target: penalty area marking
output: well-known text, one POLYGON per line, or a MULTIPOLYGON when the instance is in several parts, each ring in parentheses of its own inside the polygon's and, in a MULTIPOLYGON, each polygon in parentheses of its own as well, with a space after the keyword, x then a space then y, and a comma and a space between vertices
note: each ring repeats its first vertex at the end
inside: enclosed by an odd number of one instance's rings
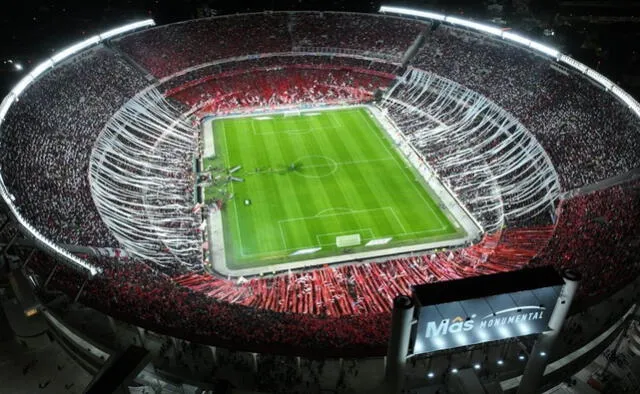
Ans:
POLYGON ((333 238, 333 241, 329 240, 328 244, 335 245, 336 236, 343 235, 362 234, 366 232, 369 236, 365 238, 365 237, 362 238, 366 240, 369 239, 371 240, 376 238, 374 232, 369 228, 359 228, 361 229, 356 229, 352 231, 345 231, 329 233, 321 234, 316 235, 316 239, 319 245, 326 245, 321 240, 322 236, 323 237, 333 238))
MULTIPOLYGON (((276 118, 265 116, 261 116, 259 117, 251 118, 251 129, 254 135, 258 136, 259 135, 288 134, 294 134, 294 135, 325 131, 339 131, 337 127, 312 127, 290 128, 283 128, 271 131, 265 131, 260 129, 264 127, 261 125, 257 128, 255 124, 256 122, 272 121, 276 120, 280 122, 287 122, 286 118, 276 118)), ((313 113, 314 115, 302 115, 305 116, 315 116, 322 115, 319 113, 313 113)), ((299 119, 294 121, 299 122, 299 119)))
MULTIPOLYGON (((411 180, 403 167, 402 162, 395 160, 396 163, 406 178, 416 191, 422 200, 424 201, 428 208, 441 226, 445 227, 445 225, 442 221, 437 213, 433 209, 430 204, 421 192, 416 186, 414 181, 411 180)), ((387 152, 393 157, 393 152, 389 150, 389 147, 385 144, 385 140, 378 134, 383 130, 387 129, 383 126, 378 127, 377 123, 377 119, 373 118, 375 116, 371 112, 367 111, 367 115, 363 115, 362 111, 358 111, 359 116, 363 117, 370 126, 373 121, 376 129, 374 134, 380 142, 381 141, 387 152)), ((418 169, 414 165, 409 162, 404 153, 399 152, 401 157, 404 157, 403 162, 407 163, 419 173, 418 169)), ((428 194, 435 191, 431 190, 426 192, 428 194)), ((394 145, 393 140, 390 145, 394 145)), ((423 180, 425 178, 420 175, 423 180)), ((386 138, 388 142, 390 140, 386 138)), ((423 185, 422 189, 425 189, 423 185)))
MULTIPOLYGON (((325 220, 328 218, 349 215, 353 215, 370 214, 373 212, 382 212, 384 217, 388 219, 392 218, 396 221, 398 226, 406 232, 404 225, 400 220, 393 207, 386 206, 388 207, 375 208, 360 210, 352 210, 345 212, 339 212, 327 214, 294 218, 279 220, 278 223, 280 234, 285 248, 286 250, 288 246, 286 242, 286 228, 289 223, 298 221, 310 222, 316 220, 325 220), (392 215, 387 214, 390 210, 392 215)), ((375 235, 371 228, 364 228, 358 227, 358 228, 340 231, 340 232, 334 234, 351 234, 356 232, 369 230, 372 236, 370 239, 374 239, 375 235)), ((316 240, 319 244, 316 246, 328 246, 323 244, 319 237, 333 233, 316 234, 316 240)), ((295 248, 300 249, 306 247, 312 247, 317 245, 305 245, 295 248)), ((333 246, 334 242, 328 244, 333 246)), ((369 217, 372 215, 366 215, 369 217)))

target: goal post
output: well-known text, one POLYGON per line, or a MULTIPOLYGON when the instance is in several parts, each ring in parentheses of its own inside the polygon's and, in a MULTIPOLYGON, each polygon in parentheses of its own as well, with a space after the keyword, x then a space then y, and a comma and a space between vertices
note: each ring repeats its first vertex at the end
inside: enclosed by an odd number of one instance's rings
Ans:
POLYGON ((347 247, 359 245, 361 244, 361 239, 360 234, 352 234, 348 235, 338 236, 336 238, 336 246, 339 247, 347 247))
POLYGON ((301 115, 301 111, 296 109, 292 109, 294 110, 290 110, 283 112, 283 117, 296 117, 301 115))

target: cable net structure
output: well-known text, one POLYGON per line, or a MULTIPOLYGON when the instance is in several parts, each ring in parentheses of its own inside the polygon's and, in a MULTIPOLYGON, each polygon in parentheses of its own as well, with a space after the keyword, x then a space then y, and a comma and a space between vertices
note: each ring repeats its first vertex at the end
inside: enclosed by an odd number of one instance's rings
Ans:
POLYGON ((541 214, 553 207, 560 193, 560 187, 556 171, 543 148, 527 129, 513 116, 485 97, 454 82, 426 71, 410 68, 399 81, 389 91, 381 105, 412 145, 423 155, 424 159, 461 200, 480 222, 486 231, 496 231, 507 223, 512 223, 541 214))
POLYGON ((202 237, 199 229, 202 219, 194 210, 193 186, 195 182, 193 164, 194 154, 197 150, 197 129, 154 88, 137 95, 122 107, 110 120, 95 143, 90 160, 90 180, 92 196, 101 217, 127 252, 136 257, 164 266, 184 265, 193 268, 202 262, 202 237))

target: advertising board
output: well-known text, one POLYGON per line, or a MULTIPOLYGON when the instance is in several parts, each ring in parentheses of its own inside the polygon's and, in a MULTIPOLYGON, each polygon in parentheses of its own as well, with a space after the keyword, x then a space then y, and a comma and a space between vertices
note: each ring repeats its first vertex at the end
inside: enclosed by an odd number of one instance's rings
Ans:
POLYGON ((412 353, 417 354, 437 351, 486 342, 539 333, 548 330, 547 326, 564 282, 555 270, 544 267, 512 272, 417 286, 414 289, 417 322, 412 338, 413 349, 412 353))

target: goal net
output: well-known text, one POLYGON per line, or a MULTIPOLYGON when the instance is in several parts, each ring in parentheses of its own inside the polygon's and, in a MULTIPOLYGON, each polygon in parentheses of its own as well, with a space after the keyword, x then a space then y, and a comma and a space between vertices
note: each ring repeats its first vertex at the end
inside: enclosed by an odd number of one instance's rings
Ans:
POLYGON ((353 246, 360 245, 361 241, 360 234, 350 234, 352 235, 348 235, 338 236, 336 238, 336 246, 339 247, 348 247, 353 246))
POLYGON ((291 110, 289 111, 283 112, 283 117, 293 117, 300 116, 301 114, 299 110, 291 110))

